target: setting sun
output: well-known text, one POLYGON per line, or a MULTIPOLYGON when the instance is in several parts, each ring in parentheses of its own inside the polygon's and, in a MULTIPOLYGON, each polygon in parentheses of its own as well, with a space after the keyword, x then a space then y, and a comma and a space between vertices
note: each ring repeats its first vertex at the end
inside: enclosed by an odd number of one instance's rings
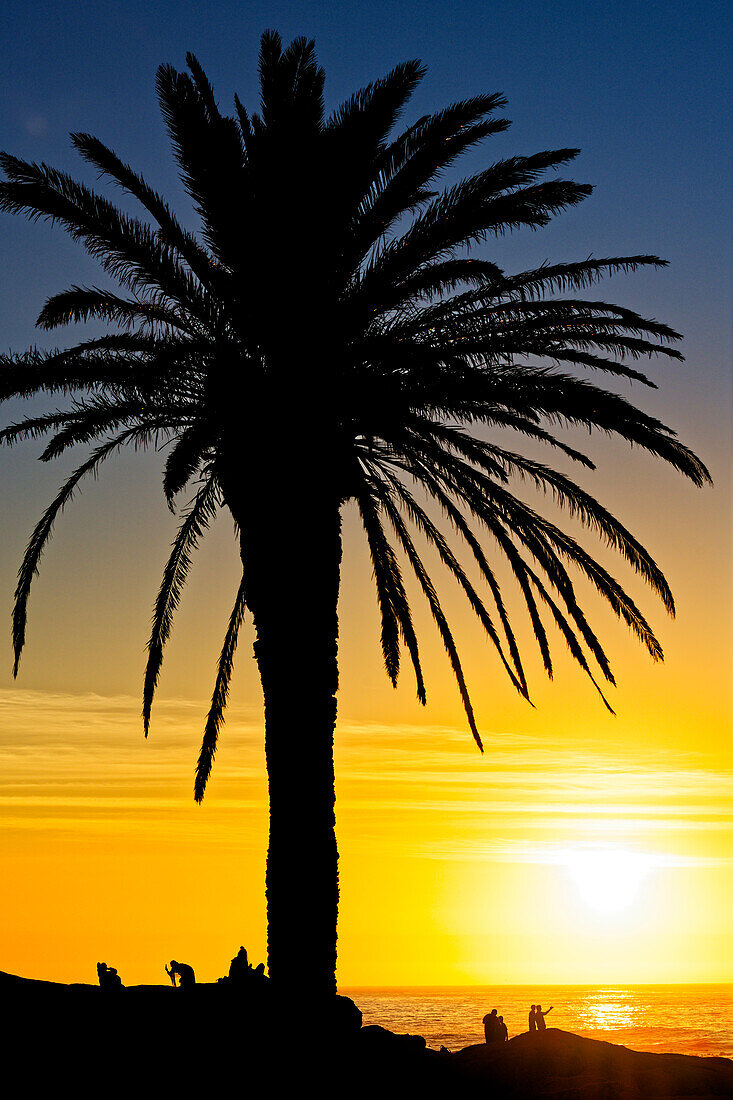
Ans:
POLYGON ((619 849, 599 849, 565 853, 563 861, 584 902, 599 912, 612 913, 629 907, 635 901, 641 883, 648 873, 651 858, 643 854, 619 849))

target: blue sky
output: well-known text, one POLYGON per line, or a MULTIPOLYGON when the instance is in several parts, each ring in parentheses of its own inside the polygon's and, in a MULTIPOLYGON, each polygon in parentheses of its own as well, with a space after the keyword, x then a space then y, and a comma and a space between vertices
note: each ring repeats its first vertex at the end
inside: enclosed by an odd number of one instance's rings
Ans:
MULTIPOLYGON (((698 337, 714 371, 726 347, 719 328, 731 291, 730 265, 721 254, 729 237, 730 131, 730 37, 725 4, 526 2, 459 2, 285 3, 134 3, 16 3, 4 4, 4 60, 0 82, 5 109, 0 126, 0 148, 84 173, 66 138, 70 130, 87 130, 100 135, 170 193, 175 177, 154 95, 155 69, 162 60, 183 68, 188 48, 197 53, 225 105, 236 90, 247 105, 257 103, 257 40, 265 27, 276 27, 286 39, 299 34, 315 37, 332 105, 403 58, 421 56, 430 71, 409 110, 416 115, 456 98, 488 90, 504 91, 513 128, 461 166, 467 172, 488 157, 568 145, 582 148, 574 175, 597 185, 592 199, 537 239, 528 233, 502 249, 518 263, 562 251, 569 256, 640 251, 658 252, 672 261, 672 271, 634 279, 640 307, 660 306, 689 337, 698 337)), ((80 250, 46 228, 30 232, 19 220, 3 219, 0 239, 13 267, 0 300, 0 347, 27 345, 36 307, 79 264, 80 250)))
MULTIPOLYGON (((187 49, 196 52, 225 107, 236 90, 248 107, 257 109, 257 50, 262 30, 276 27, 286 40, 298 34, 315 37, 330 107, 404 58, 420 56, 429 71, 406 113, 405 121, 479 91, 503 91, 512 127, 466 157, 457 170, 465 175, 502 156, 568 146, 583 150, 568 174, 597 188, 591 198, 537 234, 523 232, 483 246, 486 255, 511 271, 553 261, 649 252, 671 260, 668 269, 617 277, 593 291, 671 324, 684 334, 685 363, 652 363, 651 373, 661 389, 631 396, 677 429, 711 466, 717 488, 701 495, 680 484, 665 490, 657 518, 680 512, 691 555, 710 554, 709 575, 719 577, 730 552, 731 362, 730 167, 730 36, 723 4, 527 2, 373 2, 368 4, 296 2, 195 3, 83 2, 10 3, 4 5, 4 58, 0 78, 0 149, 63 168, 96 185, 95 173, 82 163, 68 141, 69 130, 91 131, 103 139, 166 194, 183 217, 187 208, 155 100, 155 71, 162 61, 183 68, 187 49)), ((120 637, 134 637, 135 662, 139 661, 149 607, 173 527, 161 501, 155 461, 149 455, 105 474, 101 490, 92 485, 60 525, 31 608, 33 638, 59 639, 53 624, 62 619, 81 631, 86 602, 97 607, 120 560, 139 559, 123 608, 114 607, 120 637), (73 597, 78 554, 93 554, 94 567, 85 571, 84 602, 73 597)), ((0 233, 3 262, 0 295, 0 350, 64 344, 77 333, 38 333, 33 324, 44 299, 73 283, 105 283, 96 264, 59 229, 2 215, 0 233)), ((15 570, 30 528, 64 476, 61 468, 37 463, 38 444, 29 444, 3 456, 5 538, 0 553, 0 615, 11 600, 15 570)), ((635 498, 622 477, 604 482, 605 501, 645 535, 644 521, 660 490, 635 498)), ((41 660, 26 656, 25 686, 61 688, 68 680, 70 655, 41 660)), ((119 674, 103 682, 105 689, 130 690, 124 660, 119 674)), ((709 611, 724 626, 729 606, 726 597, 709 611)), ((87 662, 75 658, 78 679, 87 662)))

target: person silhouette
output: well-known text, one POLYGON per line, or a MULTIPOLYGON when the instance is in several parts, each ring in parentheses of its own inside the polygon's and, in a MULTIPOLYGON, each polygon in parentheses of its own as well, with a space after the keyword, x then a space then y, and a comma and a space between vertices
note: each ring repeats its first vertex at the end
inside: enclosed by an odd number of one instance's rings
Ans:
POLYGON ((533 1003, 530 1007, 530 1010, 528 1018, 528 1028, 530 1032, 537 1031, 536 1011, 536 1007, 533 1003))
POLYGON ((188 964, 178 962, 175 960, 171 960, 170 967, 165 967, 166 972, 171 979, 173 986, 176 987, 176 975, 178 978, 178 983, 181 989, 187 989, 195 986, 195 974, 193 968, 188 964))
POLYGON ((507 1025, 505 1024, 503 1016, 498 1016, 499 1031, 498 1040, 504 1042, 508 1041, 508 1032, 507 1025))
POLYGON ((552 1011, 553 1006, 552 1006, 543 1012, 539 1003, 536 1007, 536 1013, 535 1015, 537 1031, 546 1031, 546 1025, 544 1017, 550 1012, 552 1011))
POLYGON ((231 961, 229 971, 229 978, 232 983, 239 984, 247 980, 251 971, 246 949, 242 946, 240 946, 238 953, 231 961))
POLYGON ((485 1015, 483 1019, 485 1038, 487 1044, 495 1042, 500 1039, 500 1027, 497 1015, 497 1010, 495 1007, 490 1013, 485 1015))
POLYGON ((97 971, 100 988, 106 991, 116 990, 122 988, 122 982, 115 967, 108 967, 106 963, 102 962, 98 962, 96 967, 97 971))
POLYGON ((254 967, 249 963, 246 949, 241 945, 237 954, 231 961, 228 976, 229 982, 238 986, 250 986, 256 988, 263 986, 267 980, 265 976, 265 964, 261 963, 254 967))

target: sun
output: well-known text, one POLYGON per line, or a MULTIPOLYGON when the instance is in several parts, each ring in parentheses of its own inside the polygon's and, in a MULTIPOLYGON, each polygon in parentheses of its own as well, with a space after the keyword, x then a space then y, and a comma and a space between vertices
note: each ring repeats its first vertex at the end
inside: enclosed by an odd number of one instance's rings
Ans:
POLYGON ((641 884, 648 872, 650 864, 649 857, 643 854, 622 849, 598 849, 564 853, 563 861, 582 898, 589 907, 601 913, 617 912, 627 908, 634 902, 641 884))

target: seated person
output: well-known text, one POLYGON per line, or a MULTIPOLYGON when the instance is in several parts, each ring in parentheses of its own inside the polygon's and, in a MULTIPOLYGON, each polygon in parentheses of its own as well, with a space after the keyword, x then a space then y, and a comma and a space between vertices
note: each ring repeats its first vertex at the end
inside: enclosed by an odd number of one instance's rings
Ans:
POLYGON ((250 984, 261 985, 267 980, 265 976, 265 964, 261 963, 254 967, 249 963, 246 949, 242 945, 236 956, 231 960, 228 978, 232 984, 241 985, 250 984))
POLYGON ((122 988, 122 982, 115 967, 109 967, 104 962, 97 963, 97 971, 100 988, 104 990, 112 990, 122 988))
POLYGON ((240 946, 238 953, 231 961, 229 971, 229 980, 234 983, 238 984, 247 979, 251 970, 247 955, 246 949, 242 946, 240 946))

